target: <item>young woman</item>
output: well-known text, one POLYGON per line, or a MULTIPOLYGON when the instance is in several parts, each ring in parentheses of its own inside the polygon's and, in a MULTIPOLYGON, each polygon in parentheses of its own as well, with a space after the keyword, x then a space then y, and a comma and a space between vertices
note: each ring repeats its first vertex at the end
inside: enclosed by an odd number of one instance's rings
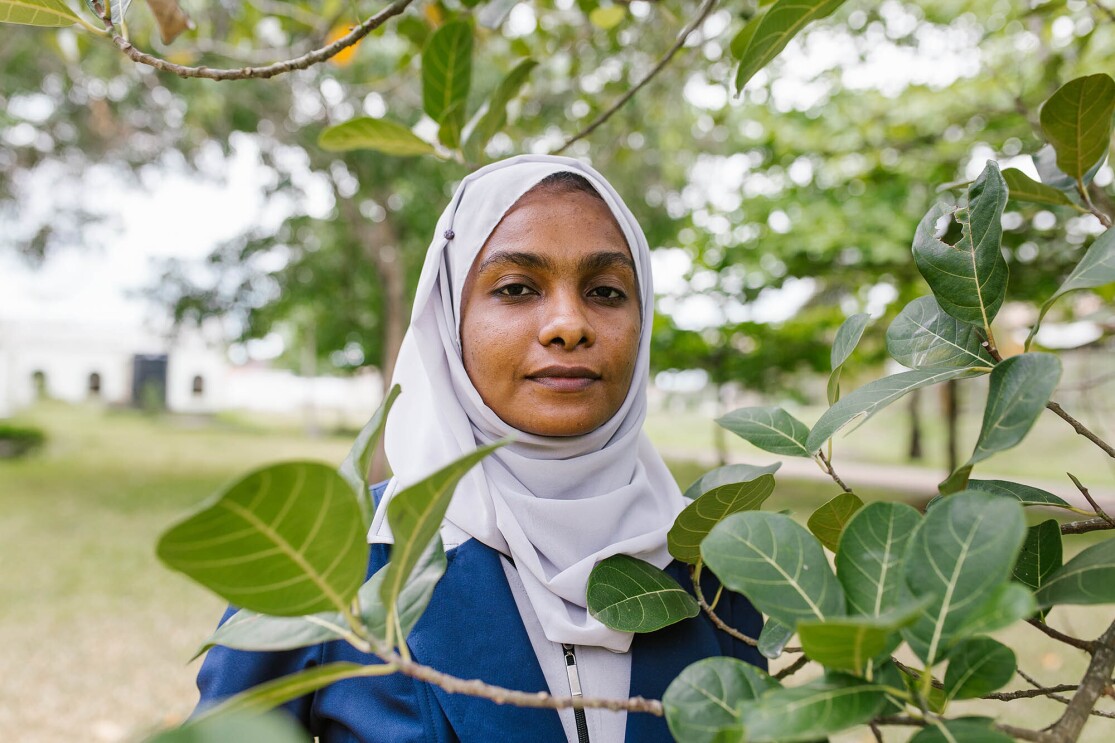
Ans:
MULTIPOLYGON (((661 697, 668 683, 688 665, 706 656, 729 655, 766 666, 758 652, 715 629, 704 615, 640 636, 610 630, 586 612, 586 584, 596 562, 623 553, 654 563, 688 586, 687 569, 670 559, 665 534, 686 502, 661 458, 643 434, 654 299, 647 242, 633 215, 600 173, 570 158, 526 155, 491 164, 464 179, 438 223, 419 283, 412 318, 393 376, 403 389, 386 425, 385 446, 394 477, 374 490, 379 505, 368 539, 373 545, 369 574, 387 562, 392 540, 384 506, 396 492, 480 445, 513 435, 515 441, 493 453, 460 482, 441 530, 449 564, 423 617, 406 640, 415 660, 453 675, 514 689, 567 696, 576 691, 595 698, 661 697)), ((346 680, 286 706, 322 741, 567 741, 603 743, 670 740, 664 720, 644 713, 523 709, 457 694, 397 675, 346 680)), ((379 662, 339 642, 284 653, 249 653, 219 648, 211 650, 198 678, 204 704, 306 666, 342 660, 379 662)), ((716 613, 749 636, 757 636, 763 620, 745 598, 725 591, 716 613)), ((718 590, 710 574, 706 596, 718 590)))

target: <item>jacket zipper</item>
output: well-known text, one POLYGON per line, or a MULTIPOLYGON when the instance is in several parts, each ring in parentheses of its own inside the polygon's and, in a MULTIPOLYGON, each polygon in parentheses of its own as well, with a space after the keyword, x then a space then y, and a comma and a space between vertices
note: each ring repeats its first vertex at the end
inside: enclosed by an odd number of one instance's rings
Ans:
MULTIPOLYGON (((570 644, 563 644, 571 695, 574 699, 583 698, 578 672, 574 647, 570 644)), ((584 708, 574 707, 574 713, 578 739, 578 743, 590 743, 584 708)))

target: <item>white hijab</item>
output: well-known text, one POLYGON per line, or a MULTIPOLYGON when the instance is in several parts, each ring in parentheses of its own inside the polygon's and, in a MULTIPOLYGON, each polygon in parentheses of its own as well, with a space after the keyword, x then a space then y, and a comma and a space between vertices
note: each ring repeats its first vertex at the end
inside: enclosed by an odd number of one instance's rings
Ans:
POLYGON ((588 575, 596 563, 614 554, 630 555, 664 568, 671 560, 666 547, 666 533, 685 504, 674 479, 643 432, 654 297, 647 240, 631 212, 607 181, 592 168, 570 158, 526 154, 489 165, 464 178, 439 220, 420 277, 409 328, 402 344, 392 380, 403 387, 385 428, 385 448, 394 476, 376 513, 368 540, 391 543, 385 505, 392 495, 475 448, 510 435, 516 442, 497 450, 463 478, 445 517, 448 525, 512 558, 547 637, 552 642, 599 646, 619 653, 628 651, 633 635, 609 629, 586 612, 588 575), (503 422, 483 401, 470 381, 461 358, 459 327, 462 289, 471 266, 497 224, 518 199, 547 176, 565 170, 585 177, 604 199, 622 229, 633 256, 639 283, 642 319, 638 355, 630 389, 618 412, 598 429, 579 437, 549 437, 524 433, 503 422))

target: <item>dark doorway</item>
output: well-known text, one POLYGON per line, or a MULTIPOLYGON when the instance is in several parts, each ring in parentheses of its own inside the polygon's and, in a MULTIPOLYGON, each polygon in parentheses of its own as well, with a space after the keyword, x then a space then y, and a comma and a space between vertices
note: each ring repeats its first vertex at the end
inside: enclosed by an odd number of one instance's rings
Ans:
POLYGON ((132 405, 149 410, 161 410, 166 408, 167 363, 168 359, 167 354, 141 354, 134 357, 133 366, 132 405))

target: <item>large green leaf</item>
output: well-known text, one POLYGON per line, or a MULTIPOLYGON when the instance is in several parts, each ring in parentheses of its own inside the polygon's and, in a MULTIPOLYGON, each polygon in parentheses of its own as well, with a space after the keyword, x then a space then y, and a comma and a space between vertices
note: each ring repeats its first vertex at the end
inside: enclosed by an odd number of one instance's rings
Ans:
POLYGON ((1063 548, 1059 523, 1052 518, 1029 528, 1026 539, 1013 572, 1014 579, 1036 591, 1040 589, 1054 572, 1062 566, 1063 548))
POLYGON ((777 0, 764 14, 751 20, 731 43, 731 51, 739 62, 735 82, 737 93, 742 90, 749 80, 780 53, 794 36, 810 22, 824 18, 831 14, 842 4, 844 0, 777 0))
POLYGON ((969 699, 981 697, 1000 688, 1011 680, 1017 668, 1014 651, 998 642, 988 637, 977 637, 960 642, 949 654, 948 666, 944 680, 944 688, 947 699, 969 699))
POLYGON ((144 743, 228 743, 232 741, 239 743, 306 743, 306 733, 289 715, 279 712, 263 714, 233 713, 189 722, 179 728, 168 730, 146 739, 144 743))
POLYGON ((841 493, 828 501, 816 510, 807 521, 808 528, 821 543, 831 551, 836 552, 841 535, 848 522, 852 517, 863 505, 863 501, 853 493, 841 493))
POLYGON ((912 369, 959 368, 978 366, 992 366, 994 362, 982 345, 982 337, 976 327, 953 317, 944 311, 931 295, 915 299, 905 306, 888 328, 886 334, 887 351, 896 361, 912 369))
POLYGON ((336 628, 344 628, 345 624, 339 612, 326 612, 302 617, 278 617, 242 609, 217 629, 197 652, 196 657, 215 645, 220 645, 241 650, 262 651, 278 651, 310 646, 342 637, 336 628))
MULTIPOLYGON (((1057 167, 1057 154, 1052 145, 1048 144, 1040 148, 1038 152, 1031 157, 1042 183, 1066 192, 1074 194, 1078 193, 1076 181, 1057 167)), ((1101 166, 1102 161, 1098 161, 1085 175, 1083 183, 1087 184, 1091 182, 1101 166)))
POLYGON ((765 474, 751 481, 721 485, 705 493, 691 503, 679 514, 667 535, 669 553, 676 558, 694 565, 700 558, 700 544, 714 526, 727 516, 740 511, 758 509, 773 491, 775 483, 773 475, 765 474))
POLYGON ((757 648, 761 655, 770 659, 774 659, 780 656, 795 632, 794 626, 782 622, 774 618, 767 618, 764 624, 757 641, 757 648))
POLYGON ((1002 233, 1001 218, 1007 198, 1007 187, 995 161, 989 161, 982 173, 968 189, 966 206, 953 208, 938 203, 926 214, 917 227, 913 244, 913 252, 916 265, 930 286, 941 308, 956 319, 987 329, 1000 308, 1006 293, 1008 268, 1000 248, 1002 233), (961 235, 954 245, 944 242, 945 228, 941 226, 955 218, 961 229, 961 235))
POLYGON ((802 527, 785 515, 753 511, 732 514, 714 527, 701 546, 702 558, 725 586, 747 596, 760 611, 790 625, 801 619, 822 619, 844 615, 844 593, 830 567, 820 544, 802 527))
MULTIPOLYGON (((436 584, 445 571, 447 562, 441 538, 436 537, 422 555, 399 595, 395 607, 401 640, 407 637, 426 609, 436 584)), ((383 566, 361 588, 358 594, 362 621, 372 636, 384 641, 388 634, 388 606, 381 600, 382 586, 388 574, 388 566, 383 566)))
POLYGON ((426 113, 436 122, 442 123, 446 115, 456 108, 462 109, 466 104, 471 81, 472 29, 467 21, 451 21, 439 28, 430 39, 422 54, 423 106, 426 113))
POLYGON ((903 576, 910 591, 917 597, 930 596, 931 602, 914 624, 903 630, 903 635, 914 652, 928 665, 932 665, 944 657, 955 638, 961 635, 965 623, 982 605, 991 591, 1008 579, 1025 537, 1026 527, 1021 506, 1012 500, 974 491, 953 494, 926 515, 909 541, 903 561, 903 576))
POLYGON ((431 154, 435 152, 434 146, 420 138, 405 126, 388 120, 368 117, 360 117, 326 128, 319 137, 319 146, 328 151, 346 151, 360 149, 369 149, 396 156, 413 156, 431 154))
POLYGON ((348 455, 339 468, 339 473, 355 492, 364 518, 365 527, 370 526, 374 506, 371 500, 367 478, 376 446, 381 436, 390 410, 400 391, 400 387, 397 383, 390 390, 379 407, 358 435, 348 455))
POLYGON ((1115 539, 1108 539, 1083 550, 1051 575, 1036 595, 1039 605, 1047 607, 1057 604, 1098 604, 1115 603, 1115 539))
POLYGON ((993 728, 994 721, 987 718, 958 718, 960 719, 937 720, 931 725, 924 728, 909 740, 909 743, 1014 743, 1014 738, 993 728))
POLYGON ((798 623, 797 630, 805 654, 812 660, 822 664, 827 668, 847 671, 863 676, 871 660, 893 650, 902 641, 896 631, 914 620, 918 615, 927 601, 894 609, 879 616, 840 617, 821 622, 810 620, 803 620, 798 623))
POLYGON ((830 354, 831 371, 827 386, 828 401, 830 405, 836 402, 839 398, 839 382, 843 365, 859 342, 870 319, 868 313, 858 313, 847 318, 837 330, 830 354))
POLYGON ((774 474, 781 466, 781 462, 776 462, 770 465, 760 466, 744 464, 738 464, 726 465, 707 472, 691 484, 684 493, 685 498, 693 500, 719 487, 733 485, 754 480, 766 474, 774 474))
POLYGON ((1110 144, 1112 129, 1112 116, 1115 111, 1115 81, 1105 72, 1071 80, 1054 93, 1043 105, 1040 112, 1040 121, 1043 132, 1057 154, 1056 162, 1059 169, 1076 181, 1082 183, 1087 172, 1106 157, 1110 144))
POLYGON ((181 571, 235 605, 267 614, 293 616, 347 607, 363 581, 369 553, 360 508, 350 487, 332 467, 312 462, 288 462, 257 469, 231 486, 212 502, 163 534, 157 548, 158 557, 171 568, 181 571))
POLYGON ((809 428, 780 407, 748 407, 735 410, 717 419, 718 424, 759 448, 772 453, 789 456, 810 457, 811 453, 805 448, 805 442, 809 434, 809 428))
POLYGON ((741 743, 745 740, 739 707, 746 701, 757 698, 760 694, 778 687, 778 682, 763 671, 738 659, 727 657, 711 657, 691 664, 671 682, 663 697, 662 703, 668 727, 675 738, 688 743, 741 743))
POLYGON ((43 27, 66 27, 78 22, 78 16, 61 0, 0 0, 0 23, 5 23, 38 26, 43 27))
POLYGON ((1074 291, 1099 287, 1115 281, 1115 228, 1109 228, 1096 239, 1082 258, 1057 290, 1041 307, 1037 321, 1034 325, 1026 341, 1027 348, 1036 334, 1045 315, 1052 306, 1061 296, 1074 291))
POLYGON ((830 672, 823 677, 792 688, 779 687, 766 692, 754 700, 744 702, 741 709, 747 743, 777 743, 812 742, 855 725, 864 723, 873 718, 886 703, 885 687, 846 674, 830 672))
POLYGON ((391 555, 380 590, 380 596, 389 613, 428 546, 436 537, 454 491, 461 478, 474 466, 493 451, 506 444, 506 439, 481 447, 449 464, 421 481, 402 490, 392 498, 387 507, 388 520, 394 540, 391 555))
POLYGON ((507 118, 507 105, 518 93, 537 64, 537 60, 525 59, 517 64, 500 82, 487 101, 487 109, 470 133, 468 143, 473 158, 478 160, 487 142, 505 125, 507 118))
POLYGON ((1013 447, 1022 441, 1044 409, 1060 379, 1061 363, 1055 355, 1042 353, 1025 353, 1005 360, 996 365, 990 375, 989 389, 981 430, 974 450, 968 461, 940 485, 941 494, 946 494, 964 489, 973 466, 996 453, 1013 447))
POLYGON ((860 387, 842 398, 825 412, 813 427, 806 441, 806 449, 810 452, 816 452, 838 431, 855 421, 857 426, 884 408, 913 390, 954 379, 976 376, 985 372, 984 368, 970 369, 937 369, 908 371, 876 380, 860 387))
POLYGON ((627 555, 613 555, 597 564, 590 573, 587 589, 588 608, 591 615, 612 629, 624 632, 652 632, 698 614, 699 607, 695 599, 670 576, 655 566, 627 555))
POLYGON ((969 489, 1001 495, 1016 499, 1024 506, 1050 506, 1076 510, 1073 506, 1060 497, 1035 487, 1001 480, 969 480, 968 485, 969 489))
POLYGON ((1018 168, 1007 168, 1001 172, 1009 190, 1009 198, 1027 202, 1051 205, 1075 206, 1074 202, 1060 189, 1033 180, 1018 168))
POLYGON ((1038 609, 1033 593, 1023 585, 1009 580, 993 590, 986 600, 967 618, 958 634, 961 637, 970 637, 995 632, 1034 615, 1038 609))
POLYGON ((844 529, 835 560, 837 574, 845 592, 849 613, 873 618, 879 616, 898 606, 902 598, 903 582, 901 563, 908 541, 921 520, 920 514, 912 507, 902 503, 876 502, 865 506, 857 512, 844 529))

